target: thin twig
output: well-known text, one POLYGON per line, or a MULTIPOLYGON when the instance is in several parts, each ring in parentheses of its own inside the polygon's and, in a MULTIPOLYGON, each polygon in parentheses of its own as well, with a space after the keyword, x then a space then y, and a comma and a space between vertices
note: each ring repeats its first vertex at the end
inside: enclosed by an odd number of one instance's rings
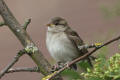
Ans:
POLYGON ((26 20, 23 26, 23 29, 26 30, 28 25, 31 23, 31 19, 30 18, 26 20))
POLYGON ((7 71, 14 65, 25 52, 24 50, 20 50, 14 58, 11 63, 6 66, 0 73, 0 78, 1 80, 2 76, 4 76, 7 71))
POLYGON ((89 45, 87 44, 80 46, 78 46, 79 50, 92 48, 96 48, 100 46, 102 44, 100 43, 96 43, 94 44, 89 45))
POLYGON ((12 69, 12 68, 7 71, 6 73, 10 73, 19 72, 40 72, 38 67, 35 67, 31 68, 16 68, 12 69))
POLYGON ((47 80, 49 80, 53 79, 55 76, 59 74, 67 68, 69 67, 67 66, 70 66, 75 63, 79 61, 84 59, 89 56, 95 52, 99 49, 111 43, 120 39, 120 36, 119 36, 115 38, 111 40, 110 40, 102 45, 98 47, 97 47, 90 52, 72 61, 70 63, 59 70, 54 72, 56 73, 47 80))

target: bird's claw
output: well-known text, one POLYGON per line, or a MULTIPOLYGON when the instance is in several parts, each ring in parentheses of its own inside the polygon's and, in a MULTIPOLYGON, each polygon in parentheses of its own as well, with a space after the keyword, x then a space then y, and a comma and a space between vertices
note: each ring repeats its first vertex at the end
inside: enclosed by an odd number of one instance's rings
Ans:
POLYGON ((63 65, 66 66, 67 66, 68 69, 70 69, 69 62, 67 62, 63 65))
POLYGON ((56 71, 64 67, 64 64, 61 62, 57 62, 57 64, 54 64, 52 68, 52 72, 56 71))

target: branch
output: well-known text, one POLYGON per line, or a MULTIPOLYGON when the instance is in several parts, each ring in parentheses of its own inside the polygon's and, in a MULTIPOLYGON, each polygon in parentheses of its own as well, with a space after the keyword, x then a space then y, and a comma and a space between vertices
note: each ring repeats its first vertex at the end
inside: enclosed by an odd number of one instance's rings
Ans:
POLYGON ((66 69, 66 67, 67 69, 69 65, 70 66, 75 63, 80 61, 81 60, 86 59, 84 58, 88 57, 99 49, 105 46, 106 46, 111 43, 120 39, 120 36, 117 37, 107 42, 100 46, 95 48, 95 49, 88 53, 70 62, 70 63, 59 70, 54 72, 55 73, 51 73, 54 74, 50 77, 48 77, 50 78, 46 80, 51 80, 56 76, 66 69))
POLYGON ((31 23, 31 19, 27 19, 25 22, 24 26, 23 24, 23 29, 26 30, 28 25, 31 23))
POLYGON ((90 45, 86 44, 81 46, 78 46, 79 50, 91 48, 96 48, 102 45, 102 43, 95 43, 90 45))
POLYGON ((7 71, 6 73, 10 73, 19 72, 40 72, 39 68, 38 67, 34 67, 32 68, 18 68, 12 69, 12 68, 7 71))
POLYGON ((0 27, 4 26, 5 24, 6 26, 5 22, 0 22, 0 27))
MULTIPOLYGON (((24 30, 20 24, 13 15, 12 13, 9 9, 4 1, 5 0, 0 0, 0 15, 1 15, 3 19, 6 24, 15 35, 21 43, 25 49, 26 49, 27 53, 31 53, 27 55, 29 55, 39 68, 40 72, 44 75, 47 75, 51 73, 51 66, 47 60, 45 58, 41 52, 38 48, 34 43, 28 34, 25 29, 24 30)), ((61 76, 60 78, 59 76, 60 79, 56 79, 58 80, 61 80, 61 76)))
POLYGON ((4 76, 7 71, 14 65, 25 52, 24 50, 20 50, 14 58, 10 64, 7 64, 9 65, 5 67, 0 73, 0 78, 1 80, 2 76, 4 76))
POLYGON ((40 71, 43 75, 48 75, 49 74, 51 70, 51 66, 48 62, 44 57, 42 53, 40 52, 38 48, 34 43, 28 34, 22 27, 20 24, 13 15, 3 0, 0 0, 0 13, 2 17, 6 24, 10 29, 16 36, 24 47, 25 49, 27 46, 27 50, 30 51, 31 51, 29 55, 32 59, 37 65, 39 67, 40 71))

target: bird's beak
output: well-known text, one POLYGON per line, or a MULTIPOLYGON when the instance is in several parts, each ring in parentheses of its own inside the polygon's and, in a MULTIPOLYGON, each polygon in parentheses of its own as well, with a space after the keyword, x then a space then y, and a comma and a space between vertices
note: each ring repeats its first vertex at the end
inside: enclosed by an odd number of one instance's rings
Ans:
POLYGON ((46 24, 46 26, 50 26, 52 24, 46 24))
POLYGON ((54 24, 50 23, 51 24, 46 24, 47 27, 51 27, 56 26, 54 24))

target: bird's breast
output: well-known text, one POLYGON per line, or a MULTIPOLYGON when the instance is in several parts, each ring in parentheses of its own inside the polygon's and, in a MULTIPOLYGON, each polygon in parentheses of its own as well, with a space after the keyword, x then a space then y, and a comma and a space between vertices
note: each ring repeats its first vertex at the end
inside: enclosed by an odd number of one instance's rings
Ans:
POLYGON ((61 32, 62 33, 58 33, 52 34, 54 33, 49 33, 47 34, 47 38, 46 42, 48 50, 53 58, 57 61, 65 62, 70 61, 77 57, 78 57, 79 54, 76 48, 72 45, 71 41, 70 41, 65 33, 61 32))

